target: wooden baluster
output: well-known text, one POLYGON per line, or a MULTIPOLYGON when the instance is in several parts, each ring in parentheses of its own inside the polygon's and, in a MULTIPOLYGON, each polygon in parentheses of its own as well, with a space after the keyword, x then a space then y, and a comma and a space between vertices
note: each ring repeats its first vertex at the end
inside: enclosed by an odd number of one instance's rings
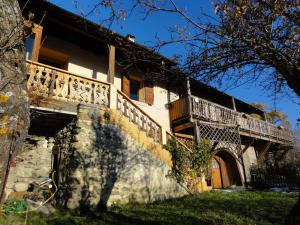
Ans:
MULTIPOLYGON (((100 84, 95 84, 94 89, 93 87, 94 103, 96 105, 101 105, 102 100, 101 97, 101 89, 100 84)), ((119 95, 117 95, 117 108, 120 109, 119 104, 119 95)))
POLYGON ((102 103, 106 106, 110 105, 109 104, 109 93, 110 89, 108 85, 102 85, 102 91, 103 99, 104 103, 102 103))
POLYGON ((62 98, 66 97, 67 95, 67 82, 68 82, 66 77, 63 73, 59 72, 58 71, 57 76, 55 81, 56 83, 56 96, 62 98))
POLYGON ((133 123, 137 124, 137 119, 138 117, 137 116, 135 107, 133 107, 133 112, 132 110, 133 114, 133 123))
MULTIPOLYGON (((105 96, 106 94, 107 89, 106 86, 99 84, 97 84, 95 90, 94 89, 95 100, 95 104, 100 105, 104 105, 106 106, 108 102, 108 97, 105 96)), ((121 97, 121 95, 117 95, 120 97, 121 97)))
POLYGON ((150 130, 149 124, 150 120, 149 122, 148 118, 145 118, 145 126, 146 136, 149 137, 149 128, 150 130))
POLYGON ((49 82, 50 82, 49 85, 49 91, 48 95, 50 96, 54 96, 54 92, 55 84, 56 71, 54 70, 51 71, 51 76, 50 76, 51 78, 49 82))
POLYGON ((158 135, 159 131, 158 132, 159 128, 155 123, 154 128, 154 141, 157 143, 159 143, 159 136, 158 138, 159 133, 158 135))
POLYGON ((134 117, 133 114, 133 106, 130 104, 128 108, 129 114, 129 121, 132 122, 133 122, 134 117))
POLYGON ((120 98, 121 96, 120 101, 120 109, 123 116, 125 113, 125 100, 121 95, 120 98))
POLYGON ((84 99, 86 103, 92 103, 92 87, 90 82, 88 81, 86 81, 84 86, 85 94, 85 99, 84 99))
POLYGON ((96 92, 95 91, 97 83, 96 82, 92 82, 91 85, 91 94, 90 92, 91 100, 90 98, 91 104, 97 105, 96 104, 96 95, 95 97, 96 92))
POLYGON ((40 91, 42 96, 44 97, 48 97, 49 95, 49 87, 51 79, 51 75, 50 75, 52 70, 48 69, 44 69, 41 75, 40 80, 41 87, 40 91))
POLYGON ((138 125, 139 129, 142 129, 143 127, 143 120, 141 112, 139 110, 137 111, 138 115, 138 125))
POLYGON ((125 116, 129 118, 129 108, 130 104, 126 99, 125 101, 125 116))
POLYGON ((78 85, 79 83, 78 94, 79 98, 77 99, 80 101, 84 101, 84 96, 85 92, 84 87, 84 81, 81 79, 80 78, 78 85))
POLYGON ((78 78, 72 76, 70 81, 69 84, 69 88, 70 92, 69 97, 70 100, 75 101, 78 99, 79 81, 78 78))
POLYGON ((150 124, 150 132, 149 136, 154 139, 154 128, 155 124, 151 121, 150 124))
POLYGON ((33 94, 34 92, 36 83, 35 82, 36 73, 38 68, 36 66, 32 65, 30 65, 29 78, 28 77, 27 87, 30 93, 33 94))

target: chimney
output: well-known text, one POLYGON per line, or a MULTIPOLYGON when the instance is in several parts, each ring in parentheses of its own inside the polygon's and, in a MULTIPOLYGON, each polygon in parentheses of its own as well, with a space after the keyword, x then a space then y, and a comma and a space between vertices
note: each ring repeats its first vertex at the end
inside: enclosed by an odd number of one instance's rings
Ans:
POLYGON ((132 42, 135 42, 135 36, 131 35, 132 34, 127 34, 126 37, 126 39, 132 42))

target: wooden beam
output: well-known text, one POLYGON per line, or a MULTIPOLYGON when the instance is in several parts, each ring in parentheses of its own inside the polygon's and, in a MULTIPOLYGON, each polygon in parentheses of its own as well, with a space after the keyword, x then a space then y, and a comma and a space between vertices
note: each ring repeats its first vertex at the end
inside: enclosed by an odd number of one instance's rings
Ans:
POLYGON ((252 145, 253 145, 256 139, 254 138, 252 138, 250 142, 247 144, 245 146, 242 150, 242 154, 252 145))
POLYGON ((232 106, 234 110, 234 111, 238 111, 236 109, 235 98, 234 97, 230 97, 232 98, 232 106))
POLYGON ((257 149, 258 153, 258 158, 257 160, 259 164, 263 163, 263 161, 265 158, 266 153, 267 153, 270 148, 270 147, 272 144, 272 142, 265 142, 267 143, 263 146, 262 150, 257 149))
POLYGON ((195 122, 193 127, 194 129, 195 143, 198 145, 200 142, 200 137, 201 139, 199 129, 197 122, 196 124, 195 122))
POLYGON ((180 137, 190 139, 194 139, 194 136, 193 135, 189 135, 180 133, 174 133, 174 135, 180 137))
POLYGON ((292 143, 290 143, 285 141, 279 140, 275 138, 268 136, 263 136, 258 134, 254 134, 253 132, 240 131, 240 135, 248 137, 251 137, 262 140, 269 141, 276 143, 284 144, 285 145, 292 146, 292 143))
POLYGON ((179 132, 179 131, 193 127, 193 124, 189 122, 188 123, 182 124, 174 127, 173 131, 175 132, 179 132))
POLYGON ((114 84, 115 70, 115 46, 111 45, 109 45, 109 61, 108 78, 108 82, 112 84, 114 84))

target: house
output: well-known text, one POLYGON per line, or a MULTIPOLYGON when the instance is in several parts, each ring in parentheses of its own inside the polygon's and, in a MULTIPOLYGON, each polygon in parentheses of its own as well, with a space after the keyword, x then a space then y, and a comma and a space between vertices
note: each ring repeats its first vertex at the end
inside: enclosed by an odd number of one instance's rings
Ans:
MULTIPOLYGON (((289 150, 293 145, 293 137, 290 131, 275 126, 267 122, 263 112, 242 101, 195 80, 189 80, 176 69, 176 63, 136 43, 132 36, 124 37, 54 5, 46 1, 32 0, 19 2, 24 8, 23 12, 25 19, 30 11, 34 16, 34 24, 28 22, 28 26, 33 26, 33 34, 26 39, 26 64, 28 80, 27 85, 31 100, 31 124, 25 149, 28 153, 19 156, 15 167, 11 172, 14 176, 8 181, 8 191, 20 191, 26 188, 26 182, 43 176, 47 176, 52 168, 61 171, 58 180, 73 187, 65 204, 71 208, 82 206, 83 198, 87 199, 85 204, 97 205, 101 202, 110 204, 132 198, 138 201, 152 201, 185 194, 184 190, 165 177, 171 165, 170 155, 162 146, 173 135, 181 144, 188 147, 204 138, 210 140, 213 144, 211 151, 213 155, 211 174, 206 179, 207 185, 213 188, 223 188, 235 185, 243 185, 250 179, 249 172, 250 166, 264 160, 266 153, 271 150, 284 149, 289 150), (132 158, 135 151, 140 153, 134 163, 127 160, 132 158), (126 170, 126 178, 118 175, 119 170, 126 170), (128 149, 121 154, 115 149, 128 149), (140 149, 150 149, 150 155, 140 149), (114 128, 109 124, 106 120, 113 121, 114 128), (259 119, 252 118, 250 114, 255 114, 259 119), (95 155, 95 145, 99 154, 95 155), (126 138, 126 143, 119 137, 126 138), (105 176, 109 181, 103 181, 105 176)), ((65 194, 59 193, 62 200, 65 194)))

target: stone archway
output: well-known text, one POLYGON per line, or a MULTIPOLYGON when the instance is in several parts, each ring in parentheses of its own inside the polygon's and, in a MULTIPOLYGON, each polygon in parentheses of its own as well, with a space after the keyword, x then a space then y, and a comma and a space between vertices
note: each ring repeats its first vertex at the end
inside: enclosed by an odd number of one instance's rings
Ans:
POLYGON ((241 177, 236 158, 228 151, 226 150, 219 150, 214 153, 212 161, 211 170, 211 184, 213 188, 225 188, 229 187, 233 185, 242 185, 242 182, 241 177))

